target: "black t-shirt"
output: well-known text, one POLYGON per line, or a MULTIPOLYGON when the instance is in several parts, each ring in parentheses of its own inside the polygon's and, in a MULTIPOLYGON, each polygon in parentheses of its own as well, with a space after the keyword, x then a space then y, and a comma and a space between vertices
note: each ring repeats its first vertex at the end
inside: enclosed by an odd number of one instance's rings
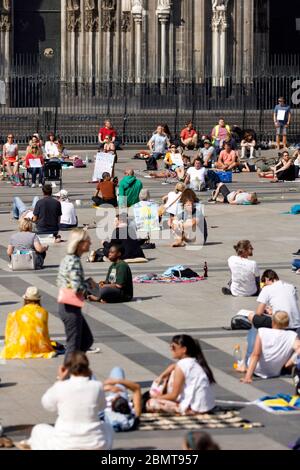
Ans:
POLYGON ((59 231, 59 223, 62 212, 61 203, 52 197, 45 197, 38 201, 35 207, 34 212, 34 216, 39 217, 36 224, 38 233, 55 233, 59 231))

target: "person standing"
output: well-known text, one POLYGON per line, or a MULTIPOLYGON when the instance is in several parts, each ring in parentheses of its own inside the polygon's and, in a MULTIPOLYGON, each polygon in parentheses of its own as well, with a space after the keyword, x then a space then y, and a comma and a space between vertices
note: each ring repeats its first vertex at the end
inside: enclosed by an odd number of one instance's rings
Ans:
MULTIPOLYGON (((86 230, 78 229, 74 229, 71 233, 68 245, 67 254, 61 263, 57 279, 57 287, 64 289, 70 289, 79 296, 84 294, 86 290, 84 273, 81 261, 82 254, 90 252, 91 240, 86 230)), ((66 349, 66 357, 71 353, 78 351, 87 352, 91 347, 94 341, 91 331, 85 319, 82 314, 81 308, 66 304, 59 304, 59 315, 64 324, 67 342, 66 349)))
POLYGON ((279 97, 278 104, 275 108, 273 117, 276 130, 276 141, 277 149, 280 150, 281 146, 281 135, 283 138, 283 147, 286 148, 287 146, 287 130, 291 123, 291 118, 292 118, 290 106, 286 104, 284 97, 279 97))

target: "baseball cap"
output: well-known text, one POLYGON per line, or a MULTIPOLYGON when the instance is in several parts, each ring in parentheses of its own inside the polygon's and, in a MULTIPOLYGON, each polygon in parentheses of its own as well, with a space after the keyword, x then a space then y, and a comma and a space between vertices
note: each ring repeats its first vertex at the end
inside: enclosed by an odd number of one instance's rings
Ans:
POLYGON ((67 199, 69 195, 67 190, 61 190, 61 191, 54 195, 54 197, 60 198, 63 199, 67 199))

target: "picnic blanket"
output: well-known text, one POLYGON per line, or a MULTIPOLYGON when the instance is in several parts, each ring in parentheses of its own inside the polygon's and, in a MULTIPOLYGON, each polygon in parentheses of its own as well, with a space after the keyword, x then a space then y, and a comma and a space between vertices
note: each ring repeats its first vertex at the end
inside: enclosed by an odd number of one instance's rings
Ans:
POLYGON ((191 273, 196 277, 184 277, 184 273, 186 269, 183 265, 177 265, 167 269, 164 273, 160 275, 153 273, 136 276, 132 281, 137 284, 143 284, 164 283, 168 284, 173 283, 193 283, 205 280, 204 276, 200 276, 193 272, 191 273), (183 275, 180 274, 183 273, 183 275))
POLYGON ((211 414, 207 414, 194 416, 181 416, 155 413, 143 414, 140 419, 139 429, 140 431, 173 430, 189 430, 212 429, 224 429, 228 428, 241 429, 250 429, 263 427, 262 423, 254 423, 241 417, 239 411, 226 411, 217 411, 211 414))
POLYGON ((134 284, 152 284, 159 283, 170 284, 174 283, 179 284, 177 283, 185 284, 198 282, 204 280, 204 277, 190 278, 178 278, 174 276, 170 277, 158 276, 160 275, 155 274, 150 278, 148 277, 151 275, 144 275, 138 276, 133 279, 134 284))
POLYGON ((277 414, 294 413, 300 413, 300 396, 295 396, 283 394, 278 394, 274 396, 266 396, 256 401, 255 404, 264 410, 270 413, 277 414))

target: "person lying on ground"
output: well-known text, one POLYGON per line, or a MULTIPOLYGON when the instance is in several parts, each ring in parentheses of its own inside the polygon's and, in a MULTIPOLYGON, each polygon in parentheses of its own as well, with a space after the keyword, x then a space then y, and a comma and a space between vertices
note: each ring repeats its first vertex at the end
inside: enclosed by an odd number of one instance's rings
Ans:
POLYGON ((152 390, 150 393, 151 397, 146 404, 146 410, 149 412, 163 412, 186 415, 191 415, 211 412, 215 406, 214 390, 213 386, 215 382, 214 376, 205 358, 198 341, 187 335, 178 335, 173 338, 170 345, 173 358, 175 362, 164 371, 155 381, 162 391, 156 391, 152 390))
POLYGON ((122 303, 131 301, 133 297, 133 287, 132 274, 130 268, 126 262, 121 260, 124 253, 123 248, 119 245, 112 245, 109 251, 108 258, 112 264, 110 267, 105 281, 98 284, 94 282, 89 289, 88 301, 104 303, 122 303))
POLYGON ((237 370, 240 372, 246 372, 245 378, 241 379, 242 383, 248 384, 252 383, 253 375, 266 379, 280 376, 283 368, 289 368, 295 365, 296 359, 300 352, 300 341, 296 332, 291 331, 287 331, 289 324, 289 316, 286 312, 278 311, 272 316, 272 329, 268 328, 260 328, 257 334, 255 341, 251 340, 248 344, 248 349, 244 365, 237 370))
POLYGON ((172 169, 159 172, 154 172, 149 174, 150 178, 166 179, 171 178, 175 179, 177 178, 182 183, 185 179, 187 170, 192 166, 191 163, 190 157, 183 155, 182 158, 183 162, 183 166, 178 167, 174 170, 172 170, 172 169))
POLYGON ((258 198, 256 193, 250 193, 243 190, 234 191, 230 191, 228 187, 224 183, 220 183, 217 187, 217 189, 213 192, 212 197, 208 202, 211 203, 216 203, 218 202, 233 205, 255 205, 259 203, 258 198))
POLYGON ((104 413, 104 421, 112 426, 115 432, 122 432, 134 430, 138 425, 139 419, 142 413, 142 397, 140 385, 126 379, 124 370, 119 367, 115 367, 111 372, 109 378, 104 383, 104 389, 106 393, 106 407, 104 413), (132 394, 132 399, 128 396, 130 391, 132 394))

